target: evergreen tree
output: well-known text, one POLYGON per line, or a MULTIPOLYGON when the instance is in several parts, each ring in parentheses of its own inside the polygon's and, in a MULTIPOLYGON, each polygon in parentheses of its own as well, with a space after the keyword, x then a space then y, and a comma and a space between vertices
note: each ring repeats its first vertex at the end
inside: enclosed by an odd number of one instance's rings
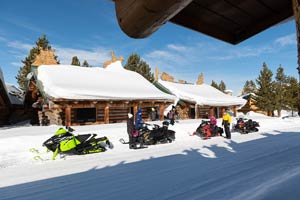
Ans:
POLYGON ((85 59, 82 65, 82 67, 91 67, 85 59))
POLYGON ((281 115, 281 110, 286 108, 285 103, 285 97, 284 97, 286 94, 286 86, 287 78, 285 74, 284 75, 284 70, 282 66, 280 65, 277 70, 277 72, 275 78, 275 98, 275 109, 277 109, 279 118, 281 115))
MULTIPOLYGON (((39 48, 41 48, 44 50, 51 50, 51 45, 50 47, 49 42, 45 35, 41 36, 43 37, 38 38, 37 43, 36 41, 36 46, 31 49, 28 56, 23 60, 22 59, 22 63, 25 65, 22 67, 21 66, 16 77, 19 87, 21 90, 26 91, 28 86, 28 82, 27 77, 28 74, 31 70, 31 66, 36 56, 40 52, 39 48)), ((56 61, 57 60, 57 56, 55 56, 56 61)))
POLYGON ((74 56, 72 59, 71 65, 80 66, 80 62, 77 56, 74 56))
POLYGON ((129 56, 129 57, 126 64, 125 64, 124 68, 128 70, 134 71, 140 74, 149 81, 152 82, 154 81, 154 76, 152 72, 151 74, 151 69, 147 63, 145 61, 141 60, 139 55, 135 53, 134 53, 129 56))
POLYGON ((293 110, 297 110, 298 106, 300 102, 298 102, 298 92, 299 88, 297 79, 294 77, 287 77, 287 85, 284 96, 287 108, 293 111, 293 110))
POLYGON ((226 86, 224 82, 223 81, 222 79, 218 87, 220 91, 225 92, 226 88, 226 86))
POLYGON ((266 111, 270 117, 272 115, 274 110, 275 110, 274 91, 274 83, 272 80, 273 73, 272 72, 267 66, 266 63, 263 63, 263 68, 260 72, 260 74, 258 78, 256 80, 257 85, 256 98, 256 103, 255 103, 258 108, 263 111, 266 111))
POLYGON ((255 93, 256 91, 256 86, 253 80, 247 80, 244 85, 242 92, 242 95, 246 94, 255 93))
POLYGON ((219 85, 213 80, 212 79, 211 86, 219 90, 219 85))

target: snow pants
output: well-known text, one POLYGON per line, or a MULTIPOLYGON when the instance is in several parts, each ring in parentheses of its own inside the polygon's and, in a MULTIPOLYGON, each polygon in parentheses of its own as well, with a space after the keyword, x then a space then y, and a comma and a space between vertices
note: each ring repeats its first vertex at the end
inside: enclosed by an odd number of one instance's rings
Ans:
POLYGON ((224 126, 226 137, 227 139, 231 139, 230 125, 229 123, 225 123, 224 126))

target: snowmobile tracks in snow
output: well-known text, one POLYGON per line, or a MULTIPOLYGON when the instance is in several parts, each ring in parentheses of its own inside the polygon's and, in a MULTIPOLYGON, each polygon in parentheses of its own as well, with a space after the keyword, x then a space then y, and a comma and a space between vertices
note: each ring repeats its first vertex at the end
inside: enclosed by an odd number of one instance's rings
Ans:
POLYGON ((30 148, 29 151, 30 152, 34 154, 33 159, 33 160, 38 161, 46 161, 50 160, 49 155, 48 157, 44 154, 46 154, 50 151, 47 151, 43 153, 41 153, 38 149, 34 148, 30 148))

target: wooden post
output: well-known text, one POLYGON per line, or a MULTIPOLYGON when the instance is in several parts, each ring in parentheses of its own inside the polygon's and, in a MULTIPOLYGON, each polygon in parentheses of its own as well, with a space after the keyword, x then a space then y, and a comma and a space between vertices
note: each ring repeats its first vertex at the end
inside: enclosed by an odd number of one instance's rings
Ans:
MULTIPOLYGON (((209 115, 212 116, 214 116, 214 111, 214 107, 210 107, 209 111, 209 115)), ((214 117, 218 118, 218 116, 216 116, 214 117)))
POLYGON ((292 0, 293 7, 293 11, 296 25, 296 29, 297 43, 297 65, 298 65, 296 69, 298 70, 298 77, 299 75, 298 84, 299 88, 298 89, 298 102, 297 107, 298 111, 298 115, 300 115, 300 88, 299 90, 300 86, 300 17, 299 4, 299 0, 292 0))
POLYGON ((107 105, 104 109, 104 122, 105 124, 109 124, 109 106, 107 105))
POLYGON ((237 110, 236 106, 233 106, 233 109, 234 117, 238 116, 237 115, 237 110))
POLYGON ((221 116, 219 117, 223 117, 223 113, 225 112, 225 107, 221 107, 221 111, 220 114, 221 116))
POLYGON ((160 115, 159 116, 161 121, 165 120, 164 119, 164 115, 165 105, 166 104, 162 103, 159 105, 160 115))
POLYGON ((199 117, 199 111, 198 106, 199 105, 195 104, 195 119, 198 119, 199 117))
POLYGON ((71 126, 71 106, 69 105, 68 104, 65 108, 65 125, 67 126, 71 126))
POLYGON ((133 114, 134 120, 135 120, 137 109, 138 111, 138 105, 135 103, 134 102, 133 109, 133 114))

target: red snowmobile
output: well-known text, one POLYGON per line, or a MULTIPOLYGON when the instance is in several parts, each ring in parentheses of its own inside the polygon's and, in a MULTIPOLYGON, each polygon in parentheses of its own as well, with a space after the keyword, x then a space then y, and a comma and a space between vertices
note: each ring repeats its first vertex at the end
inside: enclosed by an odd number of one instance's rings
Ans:
POLYGON ((197 135, 203 139, 207 139, 211 137, 220 136, 222 136, 223 132, 223 128, 219 127, 216 125, 210 123, 210 121, 202 120, 202 122, 201 123, 193 134, 193 135, 197 135))

